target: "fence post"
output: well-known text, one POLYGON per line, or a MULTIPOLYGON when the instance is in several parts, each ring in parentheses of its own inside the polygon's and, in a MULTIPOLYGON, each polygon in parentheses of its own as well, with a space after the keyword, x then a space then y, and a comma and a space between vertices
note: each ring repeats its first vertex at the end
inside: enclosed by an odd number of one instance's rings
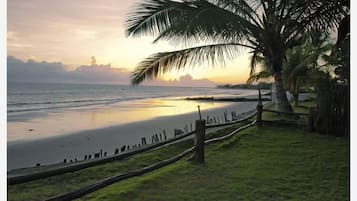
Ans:
POLYGON ((206 121, 204 120, 196 120, 195 125, 196 129, 195 136, 195 141, 194 146, 195 144, 195 149, 194 158, 196 162, 200 163, 204 163, 204 149, 205 131, 205 127, 206 121))
POLYGON ((263 107, 261 97, 261 91, 259 88, 258 92, 259 90, 258 98, 257 113, 257 126, 260 127, 262 126, 262 117, 263 107))

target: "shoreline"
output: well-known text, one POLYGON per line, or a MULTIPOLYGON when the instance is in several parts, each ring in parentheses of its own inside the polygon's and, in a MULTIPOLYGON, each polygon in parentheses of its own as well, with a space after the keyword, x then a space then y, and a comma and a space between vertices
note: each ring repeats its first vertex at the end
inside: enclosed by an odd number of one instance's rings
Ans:
MULTIPOLYGON (((173 129, 177 128, 184 130, 186 124, 190 132, 190 126, 198 117, 197 112, 189 112, 191 113, 180 114, 172 116, 163 116, 152 119, 121 125, 117 125, 108 127, 77 132, 68 135, 58 136, 35 140, 8 142, 8 163, 7 167, 8 171, 21 168, 34 167, 38 162, 42 165, 49 165, 63 162, 65 157, 68 161, 77 159, 78 161, 82 160, 86 154, 92 154, 96 153, 101 149, 109 155, 114 154, 114 150, 124 145, 131 145, 140 143, 141 137, 146 137, 147 143, 151 143, 151 136, 161 132, 165 129, 167 134, 167 138, 172 138, 174 135, 173 129)), ((212 117, 215 116, 222 116, 227 109, 229 115, 232 110, 238 114, 255 109, 257 103, 253 102, 236 102, 225 106, 201 111, 204 118, 208 115, 212 117)))

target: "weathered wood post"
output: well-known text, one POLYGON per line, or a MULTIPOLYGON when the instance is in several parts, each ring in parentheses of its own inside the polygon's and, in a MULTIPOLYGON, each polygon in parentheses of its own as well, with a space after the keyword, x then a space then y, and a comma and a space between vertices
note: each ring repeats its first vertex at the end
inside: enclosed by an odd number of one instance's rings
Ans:
POLYGON ((200 108, 199 104, 197 107, 198 107, 199 119, 200 121, 202 118, 200 108))
POLYGON ((205 132, 205 127, 206 121, 204 120, 196 120, 195 125, 196 128, 194 146, 195 144, 195 149, 194 158, 196 162, 200 163, 204 163, 204 150, 205 132))
POLYGON ((142 137, 141 140, 141 145, 143 146, 147 144, 146 141, 146 137, 142 137))
POLYGON ((256 116, 257 120, 256 118, 257 122, 257 126, 260 127, 262 126, 262 117, 263 107, 261 97, 261 91, 259 88, 258 92, 259 91, 258 98, 257 113, 257 118, 256 116))
POLYGON ((163 133, 165 142, 167 139, 166 132, 164 128, 163 133))

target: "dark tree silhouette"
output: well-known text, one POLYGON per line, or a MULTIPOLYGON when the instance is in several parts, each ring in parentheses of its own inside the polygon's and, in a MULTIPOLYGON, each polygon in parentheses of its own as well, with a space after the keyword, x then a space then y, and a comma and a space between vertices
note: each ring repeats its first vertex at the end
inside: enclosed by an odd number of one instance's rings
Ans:
POLYGON ((338 0, 183 0, 179 1, 167 0, 147 0, 139 4, 127 18, 127 36, 139 36, 143 34, 152 34, 156 36, 155 42, 162 40, 169 40, 179 44, 185 44, 186 48, 175 51, 156 53, 143 60, 136 68, 132 75, 132 84, 139 84, 145 79, 152 79, 172 69, 180 69, 191 66, 205 63, 212 65, 219 63, 223 64, 228 59, 236 58, 241 48, 248 48, 252 56, 252 63, 251 67, 253 72, 257 58, 263 58, 275 80, 278 110, 288 112, 292 109, 287 99, 282 78, 282 66, 287 50, 296 45, 303 35, 315 29, 326 31, 336 27, 342 18, 349 12, 347 5, 338 0), (193 47, 194 43, 201 45, 193 47))

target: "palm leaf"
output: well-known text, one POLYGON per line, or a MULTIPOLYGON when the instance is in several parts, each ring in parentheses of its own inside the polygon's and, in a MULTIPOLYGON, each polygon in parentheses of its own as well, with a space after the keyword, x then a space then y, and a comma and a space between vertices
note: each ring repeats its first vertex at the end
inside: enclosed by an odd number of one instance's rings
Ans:
POLYGON ((137 66, 132 74, 131 80, 133 85, 139 84, 146 79, 150 80, 168 71, 173 69, 180 70, 185 68, 189 66, 201 65, 205 63, 209 65, 215 66, 219 63, 224 65, 226 60, 233 59, 238 54, 241 47, 252 48, 252 47, 243 44, 233 43, 228 43, 226 44, 217 44, 207 45, 189 48, 176 51, 168 52, 163 52, 154 54, 140 62, 137 66))
POLYGON ((177 43, 194 41, 197 42, 202 41, 206 42, 210 39, 215 42, 238 42, 247 37, 257 35, 261 32, 261 27, 257 24, 256 17, 253 17, 251 8, 247 6, 245 10, 242 8, 240 9, 241 15, 237 15, 237 9, 232 9, 232 6, 228 8, 228 2, 222 4, 223 1, 214 4, 215 1, 210 2, 205 0, 189 1, 182 1, 178 2, 169 0, 148 0, 138 6, 136 10, 130 15, 127 21, 127 34, 131 36, 147 33, 159 36, 153 41, 156 42, 163 39, 175 41, 177 43))
POLYGON ((250 59, 250 76, 254 74, 256 69, 256 65, 259 63, 264 63, 264 57, 260 55, 260 52, 258 48, 256 48, 251 52, 249 52, 253 54, 252 55, 250 59))
POLYGON ((261 72, 254 73, 251 75, 249 77, 247 81, 248 84, 251 84, 258 81, 262 79, 267 79, 273 76, 272 75, 269 71, 263 70, 265 71, 259 71, 261 72))

